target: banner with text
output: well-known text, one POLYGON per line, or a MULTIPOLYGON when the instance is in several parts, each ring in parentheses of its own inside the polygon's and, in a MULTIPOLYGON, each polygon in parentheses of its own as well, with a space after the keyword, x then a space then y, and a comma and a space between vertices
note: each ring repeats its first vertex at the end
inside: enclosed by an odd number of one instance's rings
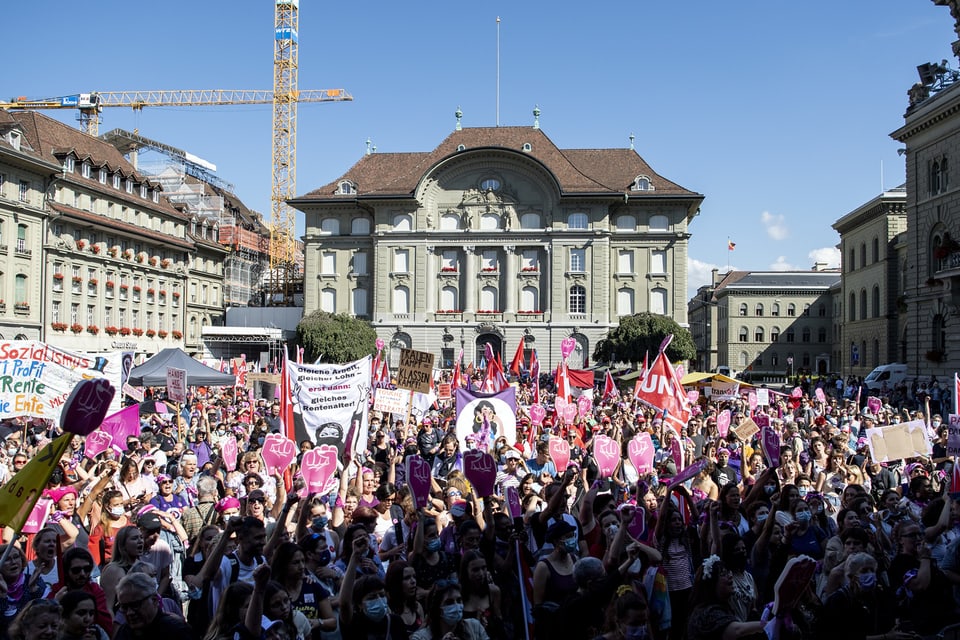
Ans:
POLYGON ((371 358, 369 357, 342 365, 331 364, 307 365, 290 362, 292 399, 303 417, 303 432, 298 428, 296 435, 297 441, 308 439, 317 445, 326 444, 336 447, 341 461, 352 458, 357 449, 364 450, 367 445, 369 397, 371 373, 371 358))
MULTIPOLYGON (((96 354, 69 352, 39 341, 14 341, 0 340, 0 419, 21 416, 35 417, 58 420, 63 405, 78 382, 84 379, 106 377, 116 389, 122 388, 122 382, 125 378, 124 352, 119 351, 96 354)), ((119 411, 122 406, 122 394, 116 394, 109 411, 119 411)))

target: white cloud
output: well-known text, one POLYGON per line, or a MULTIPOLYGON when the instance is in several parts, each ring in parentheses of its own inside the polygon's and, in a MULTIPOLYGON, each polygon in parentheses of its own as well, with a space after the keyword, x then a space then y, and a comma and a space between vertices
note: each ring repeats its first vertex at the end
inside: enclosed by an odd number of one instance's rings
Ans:
POLYGON ((783 240, 787 238, 789 234, 785 221, 784 215, 774 215, 766 211, 761 214, 761 222, 766 228, 767 233, 769 237, 775 240, 783 240))
MULTIPOLYGON (((712 269, 718 269, 721 274, 728 272, 727 266, 708 263, 692 258, 688 258, 688 299, 695 296, 698 288, 703 285, 711 284, 712 280, 712 269)), ((736 269, 731 266, 730 269, 736 269)))
POLYGON ((790 271, 797 270, 797 268, 786 261, 786 256, 778 256, 777 260, 769 266, 772 271, 790 271))
POLYGON ((811 261, 811 265, 818 263, 826 263, 828 268, 840 268, 841 252, 835 247, 825 247, 812 250, 807 254, 811 261))

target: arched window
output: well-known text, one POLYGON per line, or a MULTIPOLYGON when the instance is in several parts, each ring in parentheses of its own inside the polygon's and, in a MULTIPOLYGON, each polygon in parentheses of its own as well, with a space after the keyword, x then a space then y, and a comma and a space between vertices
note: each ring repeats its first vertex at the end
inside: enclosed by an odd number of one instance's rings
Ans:
POLYGON ((775 317, 779 317, 780 315, 780 305, 777 301, 772 305, 771 312, 771 316, 775 317))
POLYGON ((748 312, 748 304, 744 302, 739 305, 739 314, 742 318, 743 317, 747 316, 748 312))
POLYGON ((458 230, 460 227, 460 216, 454 213, 444 213, 440 219, 440 230, 458 230))
POLYGON ((357 288, 353 290, 352 303, 353 307, 352 311, 355 316, 360 317, 364 317, 368 315, 368 293, 366 289, 362 288, 357 288))
POLYGON ((586 314, 586 289, 580 285, 574 285, 569 290, 569 313, 574 314, 586 314))
POLYGON ((649 227, 651 231, 668 231, 669 221, 666 215, 652 215, 649 220, 649 227))
POLYGON ((633 289, 624 287, 617 291, 617 316, 626 316, 634 314, 634 293, 633 289))
POLYGON ((744 368, 748 365, 749 359, 749 354, 745 351, 741 351, 739 358, 739 367, 744 368))
POLYGON ((784 335, 787 343, 793 343, 795 340, 795 329, 789 326, 784 335))
POLYGON ((656 287, 650 291, 650 312, 655 314, 664 315, 666 314, 668 308, 668 303, 667 290, 662 287, 656 287))
POLYGON ((932 349, 942 352, 945 348, 946 342, 945 319, 943 315, 939 314, 934 316, 932 323, 932 349))
POLYGON ((780 332, 780 328, 777 326, 773 326, 770 331, 770 341, 775 343, 779 340, 780 332))
POLYGON ((486 213, 481 216, 480 221, 480 230, 497 230, 501 228, 501 218, 499 215, 492 213, 486 213))
POLYGON ((849 321, 856 321, 856 294, 852 291, 849 296, 849 321))
POLYGON ((393 219, 393 231, 407 232, 412 230, 413 223, 411 214, 396 214, 393 219))
POLYGON ((855 259, 856 255, 855 248, 851 247, 849 251, 849 262, 848 271, 853 271, 856 267, 855 259))
POLYGON ((880 256, 879 239, 875 236, 872 241, 872 254, 873 262, 875 263, 880 261, 880 256))
POLYGON ((755 342, 764 342, 764 327, 757 327, 755 330, 755 342))
POLYGON ((618 215, 615 221, 615 229, 619 232, 631 232, 636 230, 636 220, 634 216, 630 215, 618 215))
POLYGON ((801 340, 805 343, 809 343, 811 339, 811 331, 809 327, 803 327, 801 333, 801 340))
POLYGON ((749 329, 745 326, 741 326, 739 330, 739 342, 748 342, 749 338, 749 329))
POLYGON ((787 316, 791 317, 795 317, 796 315, 796 305, 793 303, 789 303, 787 309, 787 316))
POLYGON ((452 286, 444 286, 440 292, 440 300, 438 310, 445 311, 456 311, 460 309, 458 302, 457 289, 452 286))
POLYGON ((344 180, 339 183, 337 193, 341 195, 351 195, 356 193, 356 186, 352 181, 344 180))
POLYGON ((338 218, 324 218, 321 222, 321 232, 330 235, 339 235, 340 224, 338 218))
POLYGON ((588 217, 586 213, 576 212, 569 214, 567 225, 568 229, 586 230, 588 227, 588 217))
POLYGON ((478 311, 500 311, 500 307, 498 299, 498 293, 496 288, 491 286, 484 286, 480 292, 480 303, 478 311))
POLYGON ((867 263, 867 251, 865 243, 861 243, 860 248, 860 267, 862 268, 866 267, 867 263))
POLYGON ((393 291, 392 309, 394 314, 409 314, 409 289, 404 286, 396 286, 393 291))
POLYGON ((322 311, 329 313, 336 313, 336 290, 332 288, 326 288, 321 291, 321 302, 320 307, 322 311))
POLYGON ((539 297, 537 288, 532 286, 524 286, 520 293, 520 311, 540 311, 541 309, 538 300, 539 297))
POLYGON ((758 303, 755 308, 755 315, 758 317, 762 317, 764 314, 764 306, 762 303, 758 303))
POLYGON ((523 213, 520 218, 520 228, 525 229, 538 229, 542 228, 542 219, 540 213, 523 213))
POLYGON ((860 294, 860 319, 863 320, 867 319, 867 294, 866 289, 861 289, 860 294))
POLYGON ((358 218, 354 218, 351 222, 351 235, 369 235, 371 227, 369 218, 360 217, 358 218))
POLYGON ((641 175, 637 176, 631 186, 631 191, 645 191, 653 189, 651 182, 647 176, 641 175))
POLYGON ((881 302, 880 289, 878 285, 874 285, 872 292, 872 317, 877 318, 881 317, 881 302))

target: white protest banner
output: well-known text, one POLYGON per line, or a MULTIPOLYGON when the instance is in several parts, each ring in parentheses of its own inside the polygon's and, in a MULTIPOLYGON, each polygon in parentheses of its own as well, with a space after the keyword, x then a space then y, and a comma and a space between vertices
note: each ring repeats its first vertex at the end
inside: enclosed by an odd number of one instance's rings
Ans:
POLYGON ((929 456, 932 452, 932 447, 926 433, 926 424, 921 420, 915 420, 886 427, 866 429, 866 434, 871 457, 875 462, 887 462, 925 455, 929 456))
POLYGON ((173 367, 166 367, 166 383, 168 399, 173 402, 180 403, 186 402, 186 370, 173 367))
MULTIPOLYGON (((107 378, 115 388, 121 388, 122 364, 123 351, 94 354, 69 352, 39 341, 22 341, 0 340, 0 419, 21 416, 44 418, 58 420, 64 403, 76 385, 83 379, 107 378)), ((111 408, 119 411, 122 406, 120 394, 115 394, 111 408)))
POLYGON ((344 453, 349 460, 357 449, 365 449, 367 444, 369 395, 371 374, 371 357, 367 357, 350 363, 309 365, 290 362, 292 398, 302 417, 304 433, 297 429, 296 440, 309 439, 317 445, 328 444, 337 448, 340 462, 344 460, 344 453))
POLYGON ((374 398, 374 410, 387 414, 396 414, 405 416, 408 410, 410 399, 410 392, 402 389, 392 389, 382 388, 376 390, 374 398))
POLYGON ((144 394, 143 390, 134 387, 128 383, 124 383, 122 389, 122 393, 132 398, 138 402, 143 402, 144 398, 144 394))
POLYGON ((948 434, 947 455, 956 457, 960 455, 960 415, 956 414, 950 414, 948 418, 948 434))
POLYGON ((769 397, 769 389, 763 388, 759 388, 756 390, 757 402, 757 406, 769 406, 770 402, 769 397))
POLYGON ((737 398, 739 394, 739 382, 727 382, 716 380, 711 381, 711 382, 711 400, 717 401, 728 400, 733 400, 737 398))

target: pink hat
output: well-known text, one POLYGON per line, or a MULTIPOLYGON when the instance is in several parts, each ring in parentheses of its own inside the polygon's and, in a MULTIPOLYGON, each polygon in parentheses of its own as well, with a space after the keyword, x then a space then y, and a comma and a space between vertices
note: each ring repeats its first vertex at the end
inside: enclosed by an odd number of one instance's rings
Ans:
POLYGON ((43 492, 56 504, 65 496, 71 494, 78 498, 78 493, 75 487, 71 486, 67 486, 58 488, 50 489, 43 492))
POLYGON ((240 509, 240 501, 235 497, 231 496, 227 496, 216 503, 215 508, 218 513, 222 513, 229 509, 240 509))

